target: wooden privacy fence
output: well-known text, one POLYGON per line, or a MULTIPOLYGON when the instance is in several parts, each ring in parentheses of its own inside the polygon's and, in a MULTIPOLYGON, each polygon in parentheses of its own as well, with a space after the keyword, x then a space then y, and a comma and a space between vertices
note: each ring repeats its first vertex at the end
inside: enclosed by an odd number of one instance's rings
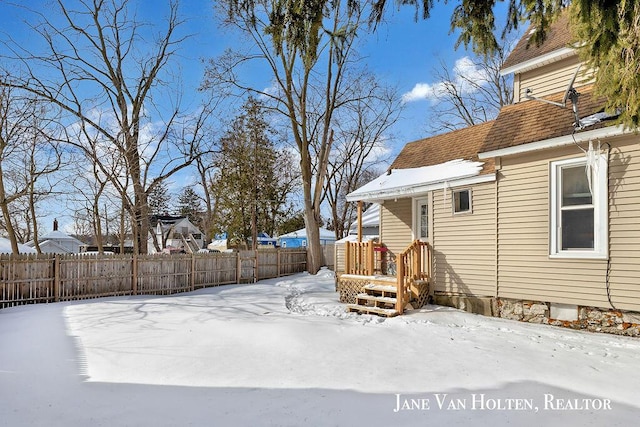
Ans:
POLYGON ((0 255, 0 308, 24 304, 64 301, 113 296, 145 294, 154 295, 163 295, 190 291, 201 288, 228 284, 251 283, 260 280, 306 271, 306 249, 276 249, 222 253, 171 255, 96 255, 92 256, 70 255, 0 255))

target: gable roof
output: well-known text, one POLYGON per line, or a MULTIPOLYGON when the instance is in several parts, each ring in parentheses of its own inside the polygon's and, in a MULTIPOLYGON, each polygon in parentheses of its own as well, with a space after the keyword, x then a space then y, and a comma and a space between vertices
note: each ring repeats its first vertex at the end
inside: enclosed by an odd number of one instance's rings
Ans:
MULTIPOLYGON (((423 139, 406 144, 398 156, 391 165, 390 169, 404 169, 438 165, 456 159, 478 161, 477 154, 484 145, 487 136, 494 122, 490 121, 484 123, 423 139)), ((493 160, 486 160, 480 174, 488 174, 495 172, 493 160)))
MULTIPOLYGON (((286 238, 284 239, 293 238, 307 238, 306 227, 289 233, 284 234, 278 237, 278 239, 286 238)), ((320 239, 323 240, 335 240, 335 232, 328 230, 324 228, 320 227, 319 229, 320 239)))
POLYGON ((502 68, 502 73, 507 74, 514 71, 512 69, 519 65, 545 57, 549 57, 553 53, 566 54, 554 59, 558 60, 569 55, 575 55, 576 53, 569 50, 572 39, 569 27, 569 14, 565 12, 560 15, 548 28, 545 41, 539 46, 534 43, 529 44, 529 40, 535 31, 535 27, 530 27, 526 30, 525 34, 516 45, 505 61, 502 68))
MULTIPOLYGON (((0 237, 0 254, 11 254, 12 250, 11 243, 9 239, 4 237, 0 237)), ((37 252, 36 250, 24 244, 18 243, 18 249, 20 254, 36 254, 37 252)))
MULTIPOLYGON (((480 152, 494 151, 558 137, 565 136, 580 132, 574 130, 573 124, 575 120, 570 102, 563 108, 538 100, 529 100, 503 107, 493 125, 487 134, 484 145, 480 148, 480 152)), ((593 96, 593 85, 580 88, 580 95, 578 101, 578 111, 580 119, 603 110, 604 98, 593 96)), ((561 102, 564 95, 564 92, 545 98, 555 102, 561 102)), ((588 127, 588 131, 606 126, 605 122, 588 127)))

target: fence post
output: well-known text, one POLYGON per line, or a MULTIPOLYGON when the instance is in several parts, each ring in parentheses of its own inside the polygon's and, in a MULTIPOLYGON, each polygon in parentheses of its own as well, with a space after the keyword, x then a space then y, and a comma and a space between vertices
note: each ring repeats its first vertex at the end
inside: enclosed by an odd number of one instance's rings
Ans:
POLYGON ((259 254, 257 249, 255 250, 254 251, 255 260, 254 265, 254 283, 256 283, 259 279, 259 271, 258 273, 259 265, 259 254))
POLYGON ((242 273, 241 269, 242 265, 240 253, 240 250, 239 250, 235 253, 237 254, 236 267, 236 280, 237 284, 240 284, 241 280, 241 273, 242 273))
POLYGON ((137 255, 133 253, 132 258, 132 293, 133 295, 137 295, 137 279, 138 273, 137 275, 138 270, 137 255))
POLYGON ((54 301, 59 303, 60 299, 60 264, 59 255, 55 253, 54 258, 54 301))
POLYGON ((277 277, 280 277, 281 275, 281 258, 280 256, 281 252, 281 248, 277 248, 277 258, 276 262, 277 266, 277 277))
POLYGON ((191 262, 190 281, 190 290, 193 291, 195 290, 195 263, 196 265, 195 258, 195 253, 191 252, 191 262))

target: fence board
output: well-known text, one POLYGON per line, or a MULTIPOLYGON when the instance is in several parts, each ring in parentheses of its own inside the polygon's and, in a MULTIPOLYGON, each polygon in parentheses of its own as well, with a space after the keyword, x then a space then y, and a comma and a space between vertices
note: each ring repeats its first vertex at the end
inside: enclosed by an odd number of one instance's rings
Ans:
POLYGON ((207 287, 239 283, 250 283, 260 280, 306 271, 306 250, 298 248, 221 253, 172 255, 78 255, 0 255, 0 308, 33 303, 42 303, 136 294, 152 294, 165 295, 207 287))

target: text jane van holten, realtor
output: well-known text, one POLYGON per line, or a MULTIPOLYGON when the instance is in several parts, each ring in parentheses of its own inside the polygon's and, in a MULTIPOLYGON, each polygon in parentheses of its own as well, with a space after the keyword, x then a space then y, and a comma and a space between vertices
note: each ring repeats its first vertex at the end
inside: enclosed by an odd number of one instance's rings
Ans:
POLYGON ((596 398, 560 398, 548 393, 543 394, 543 402, 538 402, 534 399, 524 398, 492 398, 483 393, 473 394, 464 397, 452 396, 446 393, 435 393, 429 397, 409 398, 399 394, 395 394, 396 400, 396 405, 392 412, 408 411, 441 410, 451 410, 455 411, 466 410, 513 411, 532 411, 536 412, 540 410, 553 411, 577 411, 584 410, 588 411, 611 410, 611 400, 596 398))

